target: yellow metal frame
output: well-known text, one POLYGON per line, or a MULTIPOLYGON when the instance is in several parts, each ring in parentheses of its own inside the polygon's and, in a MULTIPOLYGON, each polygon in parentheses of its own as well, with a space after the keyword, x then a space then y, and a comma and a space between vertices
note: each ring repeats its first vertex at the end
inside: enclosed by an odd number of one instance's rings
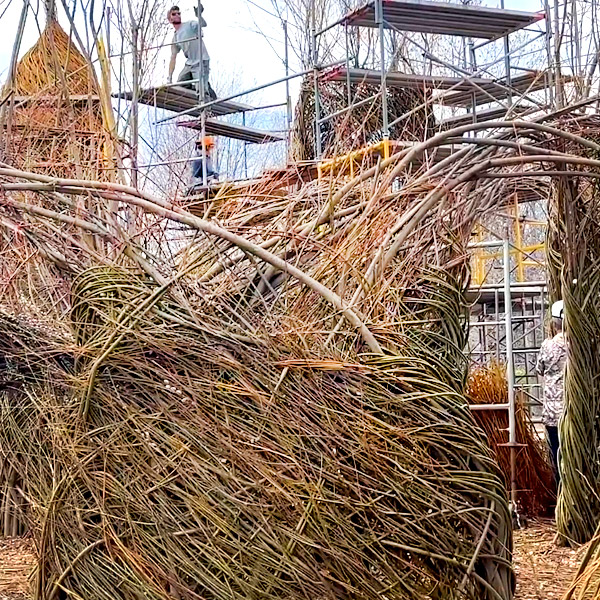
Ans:
POLYGON ((384 159, 390 158, 390 140, 386 138, 380 142, 359 149, 343 155, 321 161, 317 165, 317 172, 319 180, 328 170, 333 175, 336 170, 343 171, 345 167, 349 167, 349 175, 352 179, 355 175, 355 165, 367 155, 381 152, 384 159))
MULTIPOLYGON (((524 258, 524 256, 545 248, 544 242, 524 247, 511 246, 510 254, 516 256, 517 278, 518 283, 526 280, 524 270, 525 267, 542 267, 543 263, 524 258)), ((502 258, 502 252, 487 252, 483 249, 478 248, 473 255, 472 280, 475 285, 481 285, 485 282, 486 274, 486 263, 491 260, 502 258)), ((477 241, 482 241, 481 236, 476 235, 477 241)))
MULTIPOLYGON (((484 282, 486 276, 485 267, 486 260, 485 253, 483 248, 478 248, 475 252, 473 259, 473 263, 472 276, 475 284, 480 285, 484 282)), ((484 240, 483 229, 481 225, 477 224, 475 230, 476 241, 479 243, 484 240)))
MULTIPOLYGON (((517 282, 524 282, 526 279, 525 268, 530 267, 543 266, 543 264, 526 257, 534 252, 545 249, 545 243, 540 243, 523 247, 523 237, 522 222, 520 218, 519 205, 516 194, 512 208, 514 221, 514 243, 511 248, 510 253, 515 257, 517 282)), ((478 248, 474 253, 472 259, 472 277, 474 285, 481 285, 485 282, 486 276, 487 262, 502 257, 502 252, 488 252, 482 248, 478 248)), ((479 224, 475 226, 474 236, 477 242, 484 242, 483 228, 479 224)), ((540 227, 546 227, 547 223, 540 221, 526 221, 525 224, 529 226, 540 227)))
MULTIPOLYGON (((521 227, 519 206, 517 197, 515 194, 513 204, 515 223, 515 246, 520 249, 522 246, 522 232, 521 227)), ((523 256, 521 251, 516 254, 517 281, 521 282, 525 280, 525 271, 523 263, 523 256)))

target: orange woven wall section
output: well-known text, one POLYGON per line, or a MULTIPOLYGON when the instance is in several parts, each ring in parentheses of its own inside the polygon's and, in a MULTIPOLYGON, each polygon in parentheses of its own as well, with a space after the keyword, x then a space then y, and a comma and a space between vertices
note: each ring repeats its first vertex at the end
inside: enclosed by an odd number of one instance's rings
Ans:
MULTIPOLYGON (((529 516, 551 516, 556 500, 556 486, 544 441, 537 435, 521 396, 517 395, 517 442, 525 445, 517 452, 517 478, 519 510, 529 516)), ((498 363, 493 363, 488 366, 475 369, 469 375, 467 391, 467 398, 471 404, 504 404, 508 402, 508 391, 505 366, 498 363)), ((490 447, 494 453, 505 478, 507 489, 510 485, 510 448, 500 446, 508 442, 508 416, 505 410, 486 411, 474 411, 475 419, 484 431, 490 447)))
POLYGON ((28 50, 17 65, 15 80, 4 89, 5 96, 13 89, 15 101, 12 107, 12 125, 5 139, 5 148, 7 161, 19 168, 58 177, 81 178, 93 180, 115 180, 114 160, 106 160, 109 136, 103 120, 98 82, 90 62, 77 48, 75 42, 63 29, 55 19, 50 19, 33 47, 28 50))

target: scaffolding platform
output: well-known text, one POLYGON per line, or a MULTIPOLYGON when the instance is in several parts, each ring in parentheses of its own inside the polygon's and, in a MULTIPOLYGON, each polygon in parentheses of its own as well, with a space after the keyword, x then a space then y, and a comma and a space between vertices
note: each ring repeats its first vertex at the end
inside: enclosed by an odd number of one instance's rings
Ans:
MULTIPOLYGON (((249 127, 243 125, 233 124, 209 118, 205 122, 205 130, 206 134, 225 137, 244 141, 249 143, 260 144, 285 141, 286 136, 282 133, 261 130, 249 127)), ((198 130, 202 129, 201 121, 198 120, 176 122, 178 126, 198 130)))
MULTIPOLYGON (((387 88, 404 88, 422 90, 435 90, 446 91, 451 89, 456 90, 447 94, 439 96, 438 104, 459 107, 472 107, 474 98, 477 105, 486 104, 507 99, 510 94, 516 96, 545 89, 548 83, 543 72, 529 72, 511 78, 510 90, 507 86, 506 81, 489 78, 475 77, 454 77, 431 75, 418 75, 396 72, 387 72, 385 79, 387 88)), ((349 80, 351 84, 362 84, 381 85, 381 70, 355 69, 348 69, 344 66, 337 66, 323 72, 320 77, 324 81, 334 81, 345 82, 349 80)))
MULTIPOLYGON (((465 113, 467 114, 456 115, 440 121, 438 124, 438 128, 445 130, 473 123, 473 113, 465 113)), ((509 109, 501 106, 475 112, 476 122, 480 122, 491 121, 499 119, 504 119, 509 109)), ((511 118, 516 118, 533 109, 534 108, 520 106, 513 109, 511 118)))
MULTIPOLYGON (((162 87, 150 88, 141 90, 138 99, 139 103, 174 112, 191 111, 186 114, 192 116, 200 116, 201 111, 193 110, 199 103, 198 94, 194 91, 178 86, 172 86, 170 87, 162 87)), ((253 111, 254 107, 244 104, 231 101, 223 101, 211 105, 207 112, 217 116, 253 111)), ((133 97, 132 92, 124 92, 119 94, 114 94, 115 97, 120 97, 131 101, 133 97)))
POLYGON ((480 85, 480 80, 474 77, 473 81, 481 90, 472 85, 471 91, 459 91, 448 94, 441 98, 439 103, 447 106, 466 107, 471 107, 474 103, 477 105, 489 104, 495 101, 502 101, 508 99, 510 95, 515 96, 519 96, 542 90, 548 88, 548 82, 544 72, 529 72, 511 78, 510 85, 508 87, 506 80, 484 80, 486 85, 480 85))
MULTIPOLYGON (((385 79, 387 88, 406 88, 423 90, 430 89, 445 90, 454 89, 471 93, 479 86, 485 89, 495 85, 495 80, 490 78, 472 77, 454 77, 431 75, 418 75, 391 71, 386 73, 385 79)), ((323 81, 336 81, 345 82, 349 79, 351 84, 360 84, 381 85, 381 71, 355 68, 348 69, 342 65, 323 71, 320 77, 323 81)))
MULTIPOLYGON (((466 298, 469 303, 473 305, 472 314, 478 315, 481 314, 481 306, 484 304, 489 306, 493 306, 497 297, 501 313, 504 308, 503 286, 491 284, 491 285, 482 284, 481 286, 474 285, 466 291, 466 298)), ((547 284, 543 281, 530 281, 532 282, 511 283, 511 295, 530 298, 540 296, 541 293, 545 292, 547 284)))
MULTIPOLYGON (((535 13, 453 3, 437 2, 426 0, 383 0, 383 24, 385 28, 405 31, 477 38, 492 40, 506 36, 513 32, 532 25, 545 18, 544 13, 535 13)), ((379 27, 376 16, 375 0, 371 0, 363 6, 351 12, 335 24, 341 24, 362 27, 379 27)))

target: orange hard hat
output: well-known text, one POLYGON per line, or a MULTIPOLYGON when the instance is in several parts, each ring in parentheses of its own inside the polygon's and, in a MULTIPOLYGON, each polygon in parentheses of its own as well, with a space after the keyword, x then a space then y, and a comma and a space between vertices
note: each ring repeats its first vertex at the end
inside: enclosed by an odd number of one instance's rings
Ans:
POLYGON ((203 141, 200 137, 196 142, 196 146, 200 147, 204 144, 205 148, 210 148, 214 146, 215 144, 214 138, 211 136, 205 136, 203 141))

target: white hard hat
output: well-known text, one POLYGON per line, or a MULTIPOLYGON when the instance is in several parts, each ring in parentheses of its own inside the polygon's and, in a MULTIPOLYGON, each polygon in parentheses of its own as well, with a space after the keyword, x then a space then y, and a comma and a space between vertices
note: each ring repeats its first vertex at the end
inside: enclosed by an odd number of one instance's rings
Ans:
POLYGON ((551 316, 554 318, 563 318, 564 307, 564 303, 562 299, 552 304, 551 311, 551 316))

